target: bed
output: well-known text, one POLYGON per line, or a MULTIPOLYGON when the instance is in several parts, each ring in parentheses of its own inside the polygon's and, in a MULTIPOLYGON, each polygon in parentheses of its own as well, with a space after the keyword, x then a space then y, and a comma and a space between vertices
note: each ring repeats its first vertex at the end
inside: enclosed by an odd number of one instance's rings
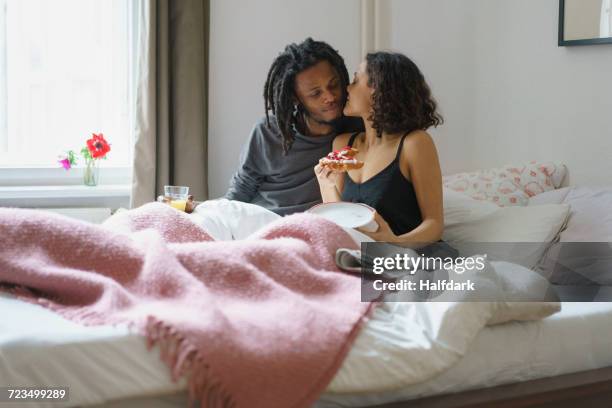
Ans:
POLYGON ((425 398, 436 395, 457 393, 468 390, 484 389, 504 384, 509 384, 591 370, 612 366, 612 349, 611 344, 612 324, 612 303, 579 303, 571 302, 562 304, 562 311, 541 321, 533 322, 517 322, 485 328, 478 336, 472 345, 469 352, 454 366, 432 380, 399 390, 367 395, 338 395, 324 394, 317 407, 329 407, 348 406, 367 407, 388 404, 392 406, 421 406, 409 404, 389 404, 394 402, 425 398))
MULTIPOLYGON (((70 385, 70 398, 73 404, 85 405, 132 406, 139 400, 145 406, 186 406, 187 397, 184 382, 173 383, 164 364, 157 357, 156 352, 149 353, 141 336, 130 333, 127 328, 107 327, 84 327, 70 322, 43 308, 3 295, 0 299, 0 307, 5 314, 0 337, 0 353, 3 357, 0 369, 0 377, 6 385, 23 384, 70 385), (22 324, 27 319, 31 324, 26 331, 22 324), (158 405, 148 405, 159 399, 158 405)), ((597 369, 612 366, 612 303, 564 303, 560 312, 540 321, 510 323, 488 327, 481 331, 470 347, 468 352, 456 365, 428 381, 399 389, 375 393, 323 394, 315 406, 319 408, 344 406, 365 407, 484 388, 597 369)), ((52 406, 42 404, 33 406, 52 406)))
MULTIPOLYGON (((363 392, 338 392, 332 388, 321 395, 315 406, 319 408, 344 407, 382 407, 519 406, 559 406, 560 398, 570 405, 576 398, 606 407, 612 389, 612 302, 589 303, 563 302, 561 311, 541 320, 496 324, 480 330, 463 356, 449 368, 425 381, 390 389, 373 390, 364 382, 363 392)), ((115 407, 157 407, 186 406, 185 382, 172 383, 165 365, 157 357, 157 353, 148 351, 141 336, 133 333, 126 327, 83 327, 39 306, 23 302, 9 295, 0 295, 0 304, 4 319, 0 323, 0 378, 3 384, 70 385, 71 405, 115 407), (25 319, 30 323, 26 329, 22 323, 25 319)), ((595 220, 598 224, 597 235, 592 240, 611 241, 612 225, 602 226, 601 218, 593 214, 594 208, 606 209, 611 201, 612 189, 569 189, 561 193, 557 190, 541 195, 519 208, 499 210, 480 200, 463 201, 465 197, 455 196, 456 200, 444 204, 450 233, 455 238, 476 240, 480 242, 494 241, 501 227, 508 231, 504 241, 527 242, 532 239, 536 242, 573 241, 576 237, 576 228, 583 233, 583 223, 595 220), (504 227, 516 223, 517 218, 536 226, 526 236, 523 228, 504 227), (476 230, 461 224, 480 225, 476 230), (597 202, 596 207, 584 204, 597 202)), ((550 253, 545 246, 523 257, 531 268, 538 268, 550 253)), ((262 217, 246 217, 255 229, 262 217)), ((380 336, 380 342, 394 342, 393 337, 380 336)), ((373 357, 383 359, 390 356, 376 355, 378 348, 372 348, 373 357)), ((345 370, 344 375, 350 377, 354 372, 345 370)), ((228 227, 216 225, 220 232, 228 227)), ((43 403, 34 406, 53 406, 43 403)))

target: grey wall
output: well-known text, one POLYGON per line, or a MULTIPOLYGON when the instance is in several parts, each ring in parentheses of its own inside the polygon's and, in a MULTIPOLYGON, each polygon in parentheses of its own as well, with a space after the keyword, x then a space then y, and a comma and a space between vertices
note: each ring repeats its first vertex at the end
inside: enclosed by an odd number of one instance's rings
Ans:
POLYGON ((438 144, 444 173, 536 160, 554 160, 566 163, 570 170, 570 182, 574 184, 612 184, 612 45, 573 47, 557 47, 558 1, 554 0, 409 0, 386 0, 389 36, 388 46, 411 55, 423 70, 440 102, 448 123, 433 133, 438 144))
MULTIPOLYGON (((439 102, 446 121, 442 127, 431 131, 439 150, 443 172, 448 174, 460 171, 538 160, 553 160, 566 163, 570 170, 570 182, 576 184, 612 184, 612 45, 557 47, 558 0, 376 0, 376 38, 372 42, 380 47, 399 50, 413 58, 422 69, 439 102)), ((270 62, 287 43, 301 40, 308 36, 326 40, 339 49, 351 70, 360 60, 361 2, 357 0, 259 0, 212 0, 211 59, 210 73, 209 178, 211 197, 222 195, 237 164, 239 152, 255 120, 263 114, 262 88, 270 62)))

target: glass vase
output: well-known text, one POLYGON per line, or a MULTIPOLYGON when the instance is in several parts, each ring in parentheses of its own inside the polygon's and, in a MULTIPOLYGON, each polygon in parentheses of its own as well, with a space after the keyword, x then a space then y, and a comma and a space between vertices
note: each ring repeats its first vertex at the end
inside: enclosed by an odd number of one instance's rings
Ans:
POLYGON ((88 160, 84 169, 83 178, 84 176, 84 184, 88 186, 97 186, 99 178, 99 165, 98 160, 88 160))

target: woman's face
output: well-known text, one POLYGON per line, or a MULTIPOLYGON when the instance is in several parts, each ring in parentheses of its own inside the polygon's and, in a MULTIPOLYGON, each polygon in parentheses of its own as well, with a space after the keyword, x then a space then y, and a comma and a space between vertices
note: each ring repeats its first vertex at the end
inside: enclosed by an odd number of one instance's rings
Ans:
POLYGON ((373 89, 368 84, 368 76, 366 70, 366 63, 365 61, 360 64, 358 71, 354 73, 353 81, 348 85, 347 89, 348 93, 347 100, 343 113, 347 116, 360 116, 369 115, 372 110, 372 99, 373 89))

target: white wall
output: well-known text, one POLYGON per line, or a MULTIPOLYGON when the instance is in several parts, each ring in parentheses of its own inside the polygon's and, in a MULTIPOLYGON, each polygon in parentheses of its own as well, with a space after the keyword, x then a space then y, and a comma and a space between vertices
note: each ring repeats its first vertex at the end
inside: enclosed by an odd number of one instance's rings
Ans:
POLYGON ((211 16, 209 93, 209 189, 211 198, 223 195, 227 188, 229 180, 236 168, 241 147, 247 138, 254 122, 264 114, 263 87, 268 70, 274 58, 291 42, 299 42, 309 36, 329 43, 338 50, 345 60, 350 73, 360 60, 360 2, 356 0, 211 0, 211 16))
POLYGON ((402 51, 412 57, 420 65, 431 85, 447 121, 444 126, 432 132, 439 148, 444 173, 536 160, 556 160, 568 164, 571 184, 612 185, 612 45, 576 47, 557 47, 558 1, 554 0, 387 0, 382 0, 387 9, 382 20, 376 23, 388 27, 386 47, 402 51))
MULTIPOLYGON (((558 0, 375 0, 376 17, 375 38, 371 42, 379 47, 398 50, 413 58, 423 71, 441 107, 446 123, 432 132, 437 144, 444 174, 536 159, 561 161, 569 166, 571 184, 612 184, 612 45, 573 47, 557 47, 558 0)), ((213 0, 211 7, 212 18, 210 83, 209 184, 212 198, 223 194, 237 163, 239 152, 255 120, 263 114, 262 88, 270 62, 286 44, 310 36, 327 41, 340 50, 350 71, 360 60, 361 1, 355 0, 259 0, 213 0)))
POLYGON ((570 184, 612 185, 612 45, 597 45, 577 47, 557 47, 558 0, 522 0, 502 1, 477 0, 479 9, 476 15, 477 30, 475 44, 476 49, 473 140, 476 154, 470 167, 490 166, 500 162, 519 162, 527 159, 556 160, 566 163, 570 170, 570 184))
POLYGON ((474 15, 475 5, 472 0, 437 0, 379 1, 381 10, 376 22, 380 38, 375 41, 380 48, 399 51, 407 55, 419 66, 432 90, 445 121, 443 125, 430 131, 436 142, 442 168, 444 174, 457 172, 467 168, 472 161, 470 149, 474 116, 473 102, 475 69, 477 64, 474 45, 475 39, 474 15))

